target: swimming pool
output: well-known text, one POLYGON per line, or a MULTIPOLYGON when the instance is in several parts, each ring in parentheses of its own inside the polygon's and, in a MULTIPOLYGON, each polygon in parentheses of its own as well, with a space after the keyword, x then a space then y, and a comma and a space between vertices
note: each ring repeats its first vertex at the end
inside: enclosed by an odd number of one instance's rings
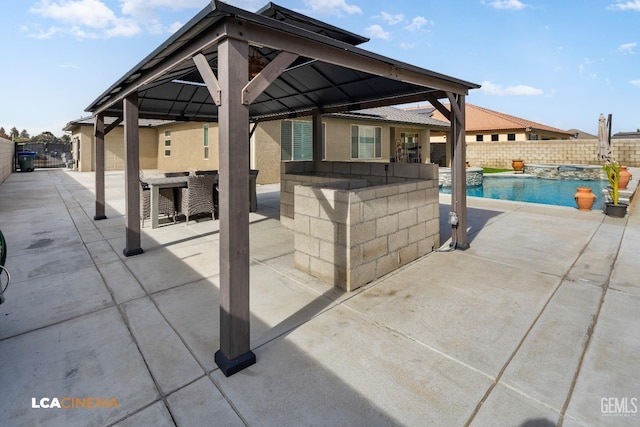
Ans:
MULTIPOLYGON (((485 174, 482 186, 467 187, 467 195, 470 196, 535 203, 564 206, 577 207, 574 198, 577 187, 590 187, 597 197, 592 209, 604 209, 604 196, 602 192, 608 185, 608 181, 602 180, 563 180, 520 177, 516 178, 506 177, 494 177, 485 174)), ((451 194, 451 187, 440 187, 440 193, 451 194)))

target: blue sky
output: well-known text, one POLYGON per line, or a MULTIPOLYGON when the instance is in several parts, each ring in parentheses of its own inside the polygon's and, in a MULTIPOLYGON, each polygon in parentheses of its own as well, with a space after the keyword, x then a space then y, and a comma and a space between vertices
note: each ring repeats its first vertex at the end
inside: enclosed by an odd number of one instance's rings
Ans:
MULTIPOLYGON (((599 113, 613 114, 613 132, 636 131, 640 125, 640 0, 394 0, 281 0, 274 2, 372 39, 360 47, 373 52, 482 85, 482 89, 470 91, 467 102, 563 129, 575 128, 595 134, 599 113)), ((59 137, 66 122, 88 115, 83 110, 106 89, 210 2, 202 0, 9 0, 3 2, 0 35, 2 49, 0 123, 7 132, 14 126, 35 135, 47 129, 59 137)), ((228 0, 230 4, 253 11, 267 4, 266 0, 228 0)))

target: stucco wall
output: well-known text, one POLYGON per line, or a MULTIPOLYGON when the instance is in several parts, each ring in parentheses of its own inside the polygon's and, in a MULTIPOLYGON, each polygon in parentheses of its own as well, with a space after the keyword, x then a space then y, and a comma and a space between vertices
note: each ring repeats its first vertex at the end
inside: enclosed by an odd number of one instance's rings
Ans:
POLYGON ((15 145, 13 141, 4 138, 0 138, 0 183, 4 182, 8 176, 12 173, 12 168, 14 161, 14 155, 15 145))
MULTIPOLYGON (((467 142, 466 159, 473 166, 486 167, 511 168, 512 159, 522 159, 526 163, 582 164, 600 164, 596 157, 598 141, 594 140, 559 140, 537 141, 483 142, 467 142)), ((640 140, 622 139, 613 139, 612 143, 613 159, 624 165, 635 167, 640 166, 640 140)))
MULTIPOLYGON (((93 126, 86 125, 74 128, 71 137, 73 142, 72 151, 75 160, 80 160, 77 164, 77 169, 82 172, 95 171, 95 146, 93 136, 93 126), (80 142, 80 152, 79 159, 76 159, 76 137, 80 142)), ((105 170, 120 170, 124 169, 124 127, 117 127, 107 134, 105 138, 105 170)), ((139 133, 140 137, 140 169, 156 169, 158 154, 157 133, 155 129, 141 128, 139 133)))
POLYGON ((157 148, 157 168, 161 170, 170 171, 215 170, 219 169, 218 130, 216 123, 179 123, 156 128, 157 134, 156 140, 157 148), (204 156, 204 127, 206 124, 209 128, 208 134, 209 146, 209 153, 207 160, 204 156), (170 157, 165 156, 165 139, 171 139, 171 153, 170 157), (165 131, 170 131, 170 137, 165 138, 165 131))
POLYGON ((261 122, 257 127, 252 138, 252 155, 251 168, 259 170, 257 181, 258 184, 267 184, 280 182, 280 164, 281 158, 280 135, 280 121, 261 122))

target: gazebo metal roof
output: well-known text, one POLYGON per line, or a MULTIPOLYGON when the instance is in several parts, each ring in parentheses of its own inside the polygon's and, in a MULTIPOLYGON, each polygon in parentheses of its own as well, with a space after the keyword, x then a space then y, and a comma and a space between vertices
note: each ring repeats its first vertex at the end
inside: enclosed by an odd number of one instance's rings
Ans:
POLYGON ((256 13, 252 13, 214 0, 183 27, 110 87, 87 107, 87 111, 112 116, 122 116, 122 99, 134 90, 138 92, 140 117, 169 120, 218 121, 218 108, 212 99, 191 57, 200 51, 217 75, 217 42, 223 35, 226 19, 231 17, 238 22, 240 34, 250 42, 252 53, 268 65, 283 49, 300 55, 250 104, 249 111, 251 121, 308 115, 318 108, 324 113, 359 109, 374 106, 446 98, 446 92, 465 94, 478 85, 378 55, 355 46, 367 39, 329 25, 271 3, 256 13))

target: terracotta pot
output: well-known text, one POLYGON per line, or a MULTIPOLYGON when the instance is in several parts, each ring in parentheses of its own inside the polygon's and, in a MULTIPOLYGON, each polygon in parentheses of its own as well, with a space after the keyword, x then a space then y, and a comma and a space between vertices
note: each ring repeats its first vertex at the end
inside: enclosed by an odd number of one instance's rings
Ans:
POLYGON ((589 187, 577 187, 577 191, 574 196, 578 209, 582 211, 590 211, 597 196, 591 191, 593 190, 589 187))
POLYGON ((627 186, 631 178, 631 175, 629 171, 628 173, 627 166, 621 166, 620 176, 619 178, 618 189, 626 189, 627 186))
POLYGON ((512 168, 516 171, 522 171, 524 167, 524 163, 523 160, 521 160, 515 159, 517 160, 512 160, 512 168))

